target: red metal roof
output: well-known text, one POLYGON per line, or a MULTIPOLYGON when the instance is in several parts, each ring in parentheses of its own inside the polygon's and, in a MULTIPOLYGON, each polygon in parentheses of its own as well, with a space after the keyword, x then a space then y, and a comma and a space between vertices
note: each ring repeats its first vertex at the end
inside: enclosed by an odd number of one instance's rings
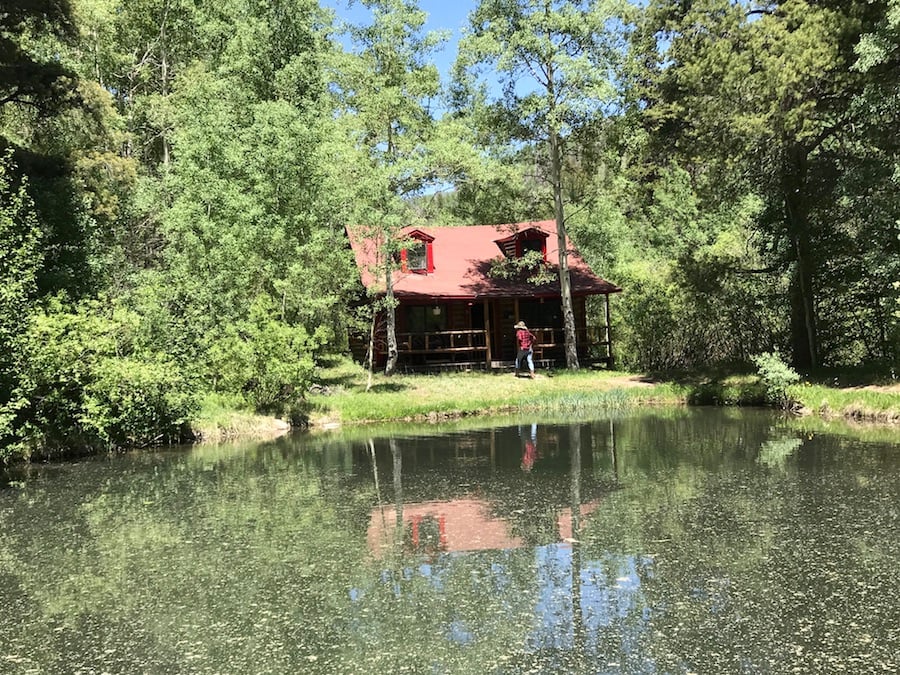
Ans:
MULTIPOLYGON (((536 229, 548 234, 546 256, 552 273, 556 276, 558 268, 558 247, 555 221, 548 220, 513 224, 447 227, 409 227, 401 231, 401 236, 416 232, 432 237, 434 272, 429 274, 394 271, 394 293, 399 298, 408 300, 451 299, 474 299, 486 297, 554 297, 560 294, 558 277, 553 282, 536 286, 523 281, 493 278, 488 274, 494 261, 504 258, 497 242, 529 229, 536 229)), ((594 274, 567 238, 568 260, 573 295, 592 295, 620 292, 620 288, 594 274)), ((373 274, 376 246, 372 240, 364 238, 364 228, 347 228, 349 239, 364 286, 369 290, 384 291, 384 281, 376 281, 373 274)))

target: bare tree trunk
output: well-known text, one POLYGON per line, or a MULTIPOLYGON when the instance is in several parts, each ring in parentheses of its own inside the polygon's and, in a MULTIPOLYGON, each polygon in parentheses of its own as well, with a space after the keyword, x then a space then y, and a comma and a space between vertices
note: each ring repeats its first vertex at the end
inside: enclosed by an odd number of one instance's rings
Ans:
POLYGON ((783 186, 787 224, 795 254, 795 266, 790 283, 791 330, 792 336, 793 366, 800 368, 814 368, 818 365, 817 352, 817 332, 812 268, 810 258, 810 226, 805 196, 807 189, 807 157, 804 149, 797 147, 792 150, 789 164, 783 179, 783 186))
MULTIPOLYGON (((160 67, 161 93, 163 100, 166 100, 169 94, 168 88, 169 78, 167 43, 167 25, 169 6, 167 1, 162 19, 162 24, 160 30, 160 67)), ((170 152, 168 136, 168 131, 165 127, 160 130, 160 135, 162 147, 162 162, 163 166, 168 167, 170 160, 170 152)))
POLYGON ((571 284, 567 258, 568 257, 564 209, 562 197, 561 160, 558 134, 551 129, 550 133, 551 177, 558 242, 559 276, 565 337, 565 351, 567 368, 575 370, 579 368, 577 349, 574 311, 571 292, 571 284))
POLYGON ((396 316, 395 314, 396 302, 393 291, 393 277, 392 270, 389 265, 386 269, 386 293, 385 304, 387 343, 388 354, 384 372, 386 376, 392 376, 396 371, 398 356, 398 351, 396 335, 396 316))
POLYGON ((814 300, 812 290, 812 277, 804 248, 796 236, 794 242, 797 257, 795 270, 791 282, 792 328, 794 352, 794 364, 801 368, 814 368, 818 366, 816 321, 814 313, 814 300))
POLYGON ((371 388, 373 383, 374 364, 375 354, 375 334, 378 315, 377 310, 374 311, 371 323, 367 357, 368 365, 368 371, 366 391, 368 392, 371 388))

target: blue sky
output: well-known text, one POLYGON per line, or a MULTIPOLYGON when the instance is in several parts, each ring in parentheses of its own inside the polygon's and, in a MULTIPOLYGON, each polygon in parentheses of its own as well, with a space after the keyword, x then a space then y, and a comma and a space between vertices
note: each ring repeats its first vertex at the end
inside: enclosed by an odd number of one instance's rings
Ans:
MULTIPOLYGON (((419 7, 429 15, 425 27, 426 31, 439 30, 447 30, 452 31, 450 38, 442 52, 435 55, 434 59, 445 81, 451 65, 456 56, 457 42, 461 36, 463 26, 467 23, 468 14, 476 7, 478 2, 461 0, 419 0, 419 7)), ((358 23, 367 19, 369 12, 360 2, 348 2, 348 0, 321 0, 322 5, 335 11, 337 18, 352 23, 358 23)))

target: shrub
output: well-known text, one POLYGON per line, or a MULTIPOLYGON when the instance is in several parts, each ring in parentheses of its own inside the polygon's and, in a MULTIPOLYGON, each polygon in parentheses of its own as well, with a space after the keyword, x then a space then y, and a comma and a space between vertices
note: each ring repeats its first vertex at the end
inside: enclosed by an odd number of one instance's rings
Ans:
POLYGON ((134 447, 185 439, 188 433, 187 422, 196 407, 191 387, 174 364, 149 353, 138 354, 133 350, 132 318, 108 309, 104 303, 90 302, 73 309, 64 308, 60 301, 53 299, 43 311, 35 313, 21 336, 17 380, 9 401, 0 408, 0 432, 7 438, 5 456, 49 455, 113 447, 134 447))
POLYGON ((800 380, 800 376, 784 362, 777 351, 762 353, 751 358, 757 367, 759 376, 765 388, 767 401, 784 409, 789 409, 792 405, 787 389, 800 380))
POLYGON ((99 359, 91 382, 85 387, 81 410, 83 427, 92 431, 110 447, 143 447, 164 443, 178 442, 190 436, 189 418, 196 408, 195 400, 182 376, 168 363, 145 362, 134 358, 108 357, 99 359))
POLYGON ((241 393, 257 411, 287 413, 301 403, 312 380, 315 367, 315 356, 322 342, 319 336, 310 336, 302 326, 285 323, 276 317, 263 301, 258 301, 252 309, 249 318, 226 329, 225 334, 214 343, 209 352, 209 356, 216 392, 241 393))

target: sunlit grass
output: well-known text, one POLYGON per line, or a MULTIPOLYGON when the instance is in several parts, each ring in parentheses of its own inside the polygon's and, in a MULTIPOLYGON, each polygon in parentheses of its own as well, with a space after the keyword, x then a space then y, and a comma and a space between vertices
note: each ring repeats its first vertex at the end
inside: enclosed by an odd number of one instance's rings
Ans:
MULTIPOLYGON (((353 377, 348 377, 348 365, 341 364, 341 384, 309 397, 312 406, 311 419, 312 423, 376 421, 395 419, 435 418, 488 414, 520 410, 577 411, 593 408, 610 408, 651 402, 677 404, 686 402, 687 389, 671 383, 650 384, 637 381, 631 374, 612 371, 540 371, 536 379, 517 378, 511 373, 448 373, 437 375, 398 375, 388 378, 379 373, 372 376, 371 386, 367 390, 368 374, 360 368, 353 377)), ((323 376, 323 382, 335 381, 332 373, 323 376)))
POLYGON ((285 431, 288 424, 272 417, 255 413, 240 396, 209 393, 202 398, 200 411, 197 418, 191 425, 195 434, 203 441, 214 441, 246 437, 257 437, 285 431))
MULTIPOLYGON (((517 378, 510 372, 497 373, 479 372, 383 376, 380 372, 371 374, 347 359, 334 358, 320 370, 318 384, 309 397, 311 426, 347 423, 424 419, 435 420, 459 417, 537 411, 566 414, 597 410, 622 409, 639 405, 676 405, 767 406, 765 388, 755 374, 730 374, 726 373, 647 377, 626 372, 585 369, 573 372, 565 370, 539 371, 537 379, 517 378)), ((791 387, 788 393, 796 407, 825 417, 834 416, 892 422, 900 421, 900 392, 863 389, 840 389, 817 385, 804 384, 791 387)))
POLYGON ((900 392, 884 390, 857 388, 836 388, 813 384, 803 383, 789 388, 789 394, 809 410, 824 417, 845 417, 863 419, 872 419, 888 422, 900 422, 900 392))

